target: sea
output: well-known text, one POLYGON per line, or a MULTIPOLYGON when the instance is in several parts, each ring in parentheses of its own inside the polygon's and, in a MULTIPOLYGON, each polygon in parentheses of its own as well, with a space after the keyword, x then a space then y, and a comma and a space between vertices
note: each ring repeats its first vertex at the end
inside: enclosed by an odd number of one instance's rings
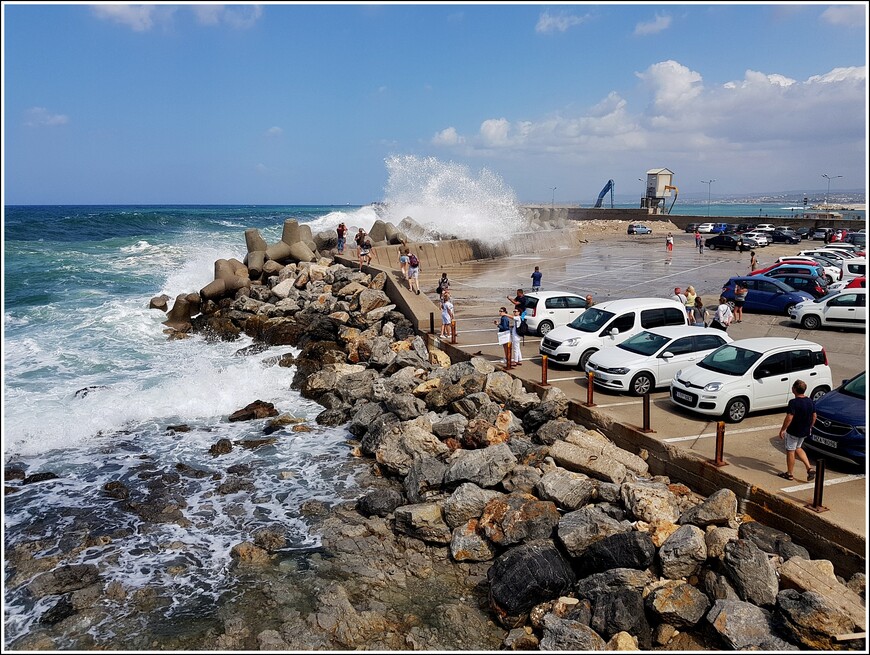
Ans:
MULTIPOLYGON (((229 550, 264 525, 282 525, 288 539, 286 553, 314 550, 319 544, 299 507, 310 499, 329 504, 356 499, 363 493, 355 481, 361 462, 352 457, 347 428, 318 426, 313 419, 323 409, 291 388, 292 371, 274 364, 276 357, 297 351, 288 345, 239 356, 252 341, 245 336, 234 342, 207 342, 198 337, 168 340, 161 311, 148 308, 151 298, 196 292, 213 280, 216 259, 245 258, 245 229, 257 228, 268 243, 277 242, 288 217, 310 225, 313 231, 332 230, 341 222, 368 230, 378 218, 396 223, 408 215, 429 228, 469 237, 499 237, 521 228, 521 212, 515 194, 497 176, 430 159, 395 158, 388 162, 389 180, 382 200, 368 205, 278 206, 240 205, 4 206, 3 241, 3 453, 5 478, 3 542, 5 553, 26 544, 33 556, 74 564, 98 561, 104 581, 118 580, 129 590, 157 588, 173 601, 154 610, 167 620, 203 616, 243 582, 229 573, 229 550), (234 441, 262 436, 262 422, 228 422, 228 415, 256 400, 273 403, 277 411, 304 420, 312 431, 294 433, 253 451, 237 447, 221 458, 220 471, 234 465, 257 467, 256 493, 216 495, 212 479, 182 476, 184 527, 172 522, 146 524, 105 493, 107 483, 129 483, 185 465, 210 470, 209 448, 223 437, 234 441), (12 468, 28 476, 49 473, 57 477, 27 484, 9 478, 12 468)), ((3 649, 13 648, 36 627, 58 597, 34 598, 4 558, 3 649)), ((770 216, 794 210, 770 205, 713 205, 711 216, 770 216)), ((117 625, 107 620, 86 627, 96 647, 112 649, 126 642, 117 625)), ((705 204, 675 208, 673 213, 706 214, 705 204)))

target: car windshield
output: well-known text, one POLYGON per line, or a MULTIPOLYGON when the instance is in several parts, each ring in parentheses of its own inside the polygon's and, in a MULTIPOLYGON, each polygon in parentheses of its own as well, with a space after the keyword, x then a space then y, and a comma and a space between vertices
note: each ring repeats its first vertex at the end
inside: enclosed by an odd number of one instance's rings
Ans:
POLYGON ((830 292, 825 295, 819 298, 814 301, 816 303, 822 303, 826 302, 834 296, 838 295, 843 289, 836 289, 830 292))
POLYGON ((840 392, 859 398, 863 400, 866 399, 865 375, 866 371, 848 381, 840 390, 840 392))
POLYGON ((729 344, 721 347, 711 353, 698 363, 699 367, 715 372, 735 376, 743 376, 755 362, 761 357, 761 353, 738 347, 729 344))
POLYGON ((615 314, 594 307, 587 310, 568 324, 568 327, 585 332, 595 332, 601 329, 615 314))
POLYGON ((622 343, 617 345, 617 347, 632 353, 643 355, 651 355, 658 351, 661 347, 668 343, 671 339, 645 331, 628 339, 622 343))

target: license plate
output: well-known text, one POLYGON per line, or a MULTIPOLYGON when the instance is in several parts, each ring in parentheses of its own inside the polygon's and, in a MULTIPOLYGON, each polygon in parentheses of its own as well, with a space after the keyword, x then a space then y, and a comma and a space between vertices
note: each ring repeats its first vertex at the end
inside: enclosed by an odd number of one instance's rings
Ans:
POLYGON ((821 437, 815 435, 811 437, 812 441, 822 444, 831 448, 838 448, 838 443, 834 440, 821 437))
POLYGON ((692 396, 677 390, 674 390, 674 397, 688 402, 692 402, 693 400, 692 396))

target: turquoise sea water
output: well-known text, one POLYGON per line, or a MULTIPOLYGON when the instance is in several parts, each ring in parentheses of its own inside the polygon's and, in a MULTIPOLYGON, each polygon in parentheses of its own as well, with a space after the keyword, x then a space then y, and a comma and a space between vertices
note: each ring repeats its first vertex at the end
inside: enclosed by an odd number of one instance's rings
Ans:
MULTIPOLYGON (((285 218, 310 223, 314 231, 334 229, 340 221, 369 229, 378 216, 373 206, 90 206, 6 207, 4 221, 4 356, 3 465, 23 468, 27 475, 52 471, 59 478, 24 486, 4 498, 4 543, 7 550, 18 544, 39 542, 39 556, 67 555, 67 564, 100 560, 105 580, 118 579, 130 588, 165 587, 174 599, 166 616, 189 614, 219 599, 234 584, 226 572, 229 549, 265 523, 284 524, 293 550, 316 547, 298 508, 308 498, 331 502, 357 496, 345 429, 314 426, 313 419, 322 409, 289 388, 292 372, 269 364, 270 358, 294 350, 286 346, 248 357, 236 354, 251 341, 208 344, 198 338, 168 341, 162 327, 163 313, 147 309, 151 297, 196 292, 213 279, 213 263, 220 258, 245 258, 244 229, 257 227, 268 243, 278 242, 285 218), (171 522, 143 529, 140 520, 105 495, 103 485, 117 480, 137 489, 146 476, 173 471, 178 463, 211 470, 208 448, 221 438, 261 437, 260 426, 226 422, 226 416, 256 399, 274 403, 278 411, 309 419, 313 428, 253 452, 236 448, 215 470, 237 464, 256 468, 257 490, 253 495, 216 496, 211 479, 183 479, 184 514, 191 522, 185 529, 171 522), (110 541, 79 550, 73 548, 91 535, 115 535, 110 541), (183 554, 165 548, 166 542, 186 543, 183 554), (178 434, 167 427, 186 424, 191 431, 178 434), (183 565, 183 573, 167 575, 167 566, 183 565)), ((410 215, 449 231, 501 233, 516 223, 515 201, 498 183, 478 180, 458 197, 417 189, 392 192, 393 222, 410 215)), ((24 592, 5 589, 5 647, 27 632, 57 598, 36 600, 24 592)), ((712 205, 711 216, 776 216, 777 205, 712 205)), ((706 215, 707 205, 676 204, 674 214, 706 215)), ((91 632, 108 639, 113 626, 95 625, 91 632)))

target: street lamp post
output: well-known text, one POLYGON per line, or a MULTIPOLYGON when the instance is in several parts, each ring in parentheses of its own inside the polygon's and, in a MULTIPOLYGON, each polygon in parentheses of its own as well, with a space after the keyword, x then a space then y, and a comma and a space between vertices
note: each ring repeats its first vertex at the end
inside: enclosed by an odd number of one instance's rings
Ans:
POLYGON ((716 181, 715 179, 711 179, 707 181, 700 181, 708 185, 708 218, 710 215, 711 193, 711 187, 712 183, 716 181))
POLYGON ((833 176, 826 174, 821 175, 828 180, 827 189, 825 197, 825 207, 827 210, 828 204, 828 197, 830 190, 831 179, 834 179, 844 177, 841 175, 837 175, 833 176))
POLYGON ((555 190, 558 188, 554 186, 553 188, 552 186, 552 199, 551 208, 554 212, 554 208, 555 190))

